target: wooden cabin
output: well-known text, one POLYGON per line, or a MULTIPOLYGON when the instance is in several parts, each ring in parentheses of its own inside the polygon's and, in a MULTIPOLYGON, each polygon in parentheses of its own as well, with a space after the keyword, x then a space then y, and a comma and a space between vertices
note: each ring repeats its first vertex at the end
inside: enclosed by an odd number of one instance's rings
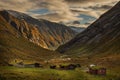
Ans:
POLYGON ((75 69, 77 66, 73 64, 68 64, 70 65, 59 65, 59 68, 62 70, 75 70, 75 69))
POLYGON ((42 65, 38 63, 34 63, 34 66, 37 67, 44 67, 42 65))
POLYGON ((56 69, 57 66, 56 65, 52 65, 51 64, 50 69, 56 69))
POLYGON ((95 69, 89 68, 89 72, 88 73, 92 74, 97 75, 98 71, 98 69, 95 69))
POLYGON ((96 69, 92 68, 89 68, 89 70, 90 71, 86 72, 94 75, 106 75, 106 68, 100 68, 96 69))
POLYGON ((73 64, 69 64, 67 67, 68 70, 75 70, 77 66, 73 64))
POLYGON ((98 70, 98 74, 101 75, 106 75, 106 68, 101 68, 98 70))

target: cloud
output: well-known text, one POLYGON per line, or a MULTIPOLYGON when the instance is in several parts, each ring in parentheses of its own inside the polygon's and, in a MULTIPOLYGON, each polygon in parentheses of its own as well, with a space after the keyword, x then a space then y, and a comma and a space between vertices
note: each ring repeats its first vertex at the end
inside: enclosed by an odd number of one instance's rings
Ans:
POLYGON ((50 1, 46 0, 43 0, 39 2, 40 1, 36 0, 37 4, 36 6, 38 7, 39 6, 41 8, 46 8, 51 12, 48 14, 46 14, 38 16, 36 17, 44 18, 49 20, 58 21, 58 22, 63 21, 74 20, 78 20, 81 18, 77 18, 75 14, 73 14, 69 8, 69 4, 68 6, 67 3, 63 0, 48 0, 50 1))
POLYGON ((69 21, 74 20, 82 20, 82 18, 80 19, 81 18, 77 19, 79 18, 75 17, 81 14, 84 14, 92 16, 96 18, 97 18, 102 14, 112 7, 118 0, 48 0, 50 1, 46 0, 40 0, 41 1, 39 4, 39 0, 34 0, 36 1, 37 1, 37 2, 39 6, 39 7, 43 8, 41 7, 49 9, 52 13, 42 15, 38 16, 36 17, 38 17, 54 21, 65 21, 69 20, 67 21, 71 20, 69 21))
POLYGON ((102 6, 102 2, 104 4, 118 1, 120 0, 65 0, 66 2, 73 5, 74 7, 74 4, 82 4, 78 6, 90 6, 90 5, 94 6, 96 4, 101 4, 102 6))
POLYGON ((51 21, 61 22, 62 21, 66 21, 64 22, 68 21, 81 20, 83 19, 81 18, 76 17, 82 14, 85 14, 97 18, 102 14, 112 7, 115 4, 120 0, 0 0, 0 9, 7 9, 14 10, 26 13, 34 17, 39 18, 47 19, 51 21), (36 11, 40 11, 40 9, 47 9, 49 12, 41 14, 39 13, 33 12, 34 10, 36 11))
POLYGON ((32 3, 26 0, 0 0, 0 9, 10 9, 18 11, 25 12, 30 9, 32 8, 32 3), (29 5, 31 6, 28 6, 29 5))
POLYGON ((90 15, 97 18, 102 14, 111 8, 113 7, 111 6, 113 6, 120 0, 65 0, 70 6, 71 11, 74 13, 85 14, 90 15))
POLYGON ((50 12, 50 14, 45 14, 41 16, 45 16, 43 17, 49 20, 51 20, 51 19, 55 21, 57 20, 58 21, 65 20, 63 21, 72 20, 76 20, 80 19, 76 17, 77 16, 73 14, 69 8, 69 4, 68 6, 67 3, 63 0, 0 0, 0 9, 8 9, 12 10, 10 9, 14 10, 27 13, 33 16, 33 17, 37 15, 38 18, 38 14, 40 18, 44 18, 40 16, 42 15, 41 14, 34 13, 34 14, 31 12, 28 11, 43 9, 48 9, 50 12))

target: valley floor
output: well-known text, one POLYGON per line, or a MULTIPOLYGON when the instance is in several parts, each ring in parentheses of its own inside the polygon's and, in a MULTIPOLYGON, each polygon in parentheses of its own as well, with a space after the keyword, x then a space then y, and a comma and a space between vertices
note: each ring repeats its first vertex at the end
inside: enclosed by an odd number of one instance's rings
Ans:
POLYGON ((0 80, 120 80, 120 76, 119 76, 120 74, 119 73, 115 73, 113 69, 113 72, 112 70, 108 70, 107 75, 105 76, 91 75, 83 71, 82 68, 78 68, 75 70, 60 70, 45 68, 19 68, 15 67, 1 66, 0 69, 0 80))

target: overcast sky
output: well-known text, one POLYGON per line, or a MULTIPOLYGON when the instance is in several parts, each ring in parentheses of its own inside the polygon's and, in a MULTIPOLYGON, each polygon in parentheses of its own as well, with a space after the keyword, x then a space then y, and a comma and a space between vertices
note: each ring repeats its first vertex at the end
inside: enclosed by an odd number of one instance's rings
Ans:
POLYGON ((118 2, 120 0, 0 0, 0 9, 16 10, 17 11, 26 13, 34 17, 39 18, 47 19, 48 20, 58 22, 63 22, 80 21, 82 25, 83 24, 84 24, 88 22, 88 23, 94 21, 96 19, 102 14, 108 10, 118 2))

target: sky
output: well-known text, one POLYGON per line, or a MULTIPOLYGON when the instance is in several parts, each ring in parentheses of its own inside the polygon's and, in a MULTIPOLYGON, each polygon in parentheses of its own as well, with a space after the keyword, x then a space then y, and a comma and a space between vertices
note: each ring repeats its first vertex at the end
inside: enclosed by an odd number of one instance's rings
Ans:
POLYGON ((117 3, 120 0, 0 0, 0 9, 14 10, 17 11, 22 12, 28 14, 33 17, 37 18, 38 19, 42 19, 40 18, 55 22, 67 24, 65 25, 72 25, 78 27, 86 27, 91 23, 100 17, 100 15, 104 13, 117 3), (78 21, 81 23, 79 24, 77 24, 73 22, 78 21))

